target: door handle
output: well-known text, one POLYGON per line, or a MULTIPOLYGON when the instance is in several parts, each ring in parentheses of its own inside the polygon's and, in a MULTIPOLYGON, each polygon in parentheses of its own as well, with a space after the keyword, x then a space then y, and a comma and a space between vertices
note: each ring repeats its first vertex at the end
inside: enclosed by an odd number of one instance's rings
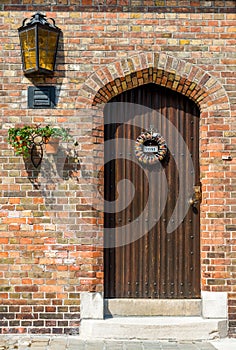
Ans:
POLYGON ((195 185, 193 189, 194 191, 192 197, 189 202, 190 204, 190 205, 194 206, 199 203, 201 202, 202 196, 202 190, 201 185, 196 185, 196 187, 195 185))

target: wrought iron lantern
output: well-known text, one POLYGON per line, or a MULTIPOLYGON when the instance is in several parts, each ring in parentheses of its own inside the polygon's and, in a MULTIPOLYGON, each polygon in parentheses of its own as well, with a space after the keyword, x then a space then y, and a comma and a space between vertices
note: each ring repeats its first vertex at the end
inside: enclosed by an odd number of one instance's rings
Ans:
POLYGON ((32 16, 31 19, 24 19, 22 26, 18 30, 20 41, 22 58, 23 66, 23 70, 26 75, 35 74, 52 74, 54 70, 59 38, 61 30, 55 24, 54 19, 50 18, 52 23, 49 23, 43 14, 38 12, 32 16))

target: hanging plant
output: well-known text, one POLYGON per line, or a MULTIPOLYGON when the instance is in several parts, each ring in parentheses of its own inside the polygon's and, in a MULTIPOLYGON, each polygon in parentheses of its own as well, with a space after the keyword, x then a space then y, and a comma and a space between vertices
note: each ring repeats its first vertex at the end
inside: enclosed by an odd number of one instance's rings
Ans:
POLYGON ((21 155, 26 158, 31 156, 31 160, 36 168, 41 162, 43 154, 43 146, 48 144, 53 143, 52 138, 57 139, 59 144, 59 141, 66 142, 73 141, 73 137, 69 133, 69 129, 56 127, 52 127, 49 125, 44 126, 36 125, 31 126, 27 125, 22 127, 13 127, 8 130, 8 142, 12 147, 13 145, 16 155, 21 155), (38 158, 37 165, 33 159, 38 158), (38 157, 34 156, 38 153, 38 157))
POLYGON ((14 127, 9 129, 8 132, 8 142, 12 147, 13 145, 16 154, 18 155, 22 155, 26 157, 29 155, 29 151, 31 147, 32 141, 32 127, 30 126, 25 126, 21 128, 17 127, 17 128, 14 127))

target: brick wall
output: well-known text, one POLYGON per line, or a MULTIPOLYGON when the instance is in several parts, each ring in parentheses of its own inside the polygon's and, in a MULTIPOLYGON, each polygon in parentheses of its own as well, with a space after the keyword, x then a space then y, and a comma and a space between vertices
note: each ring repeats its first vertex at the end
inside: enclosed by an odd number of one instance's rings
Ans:
POLYGON ((0 4, 0 10, 11 11, 17 10, 26 11, 33 11, 37 10, 44 11, 64 11, 109 12, 146 12, 171 13, 169 12, 186 13, 192 12, 195 13, 202 13, 206 12, 215 13, 230 13, 235 11, 235 2, 232 0, 54 0, 53 2, 49 0, 4 0, 4 4, 0 4))
POLYGON ((102 162, 102 116, 99 105, 122 91, 149 82, 154 82, 185 94, 199 105, 201 110, 200 148, 201 178, 203 186, 203 198, 201 212, 202 290, 228 292, 229 301, 230 334, 235 336, 236 322, 236 278, 235 263, 236 259, 235 184, 235 118, 236 110, 235 73, 236 57, 235 1, 184 1, 181 8, 178 1, 142 1, 102 2, 107 7, 99 6, 93 1, 74 2, 70 0, 51 5, 44 1, 45 8, 39 2, 19 1, 6 1, 1 5, 0 28, 0 115, 1 119, 0 142, 1 171, 0 187, 1 191, 0 278, 0 324, 2 333, 17 332, 44 333, 77 333, 80 319, 80 291, 103 291, 102 214, 98 209, 97 186, 102 186, 102 173, 100 169, 102 162), (19 42, 17 30, 23 19, 34 13, 20 11, 56 11, 46 13, 49 17, 53 17, 63 33, 60 43, 56 72, 53 78, 26 78, 22 72, 19 42), (25 161, 6 143, 7 131, 11 126, 33 123, 68 126, 79 145, 76 149, 80 163, 74 163, 66 152, 67 145, 63 143, 57 156, 45 155, 40 168, 35 170, 30 161, 25 161), (27 87, 38 84, 45 85, 52 84, 57 87, 57 105, 55 109, 27 109, 27 87), (230 162, 222 161, 222 155, 229 155, 234 159, 230 162), (127 6, 133 6, 130 12, 127 6), (124 12, 109 11, 111 9, 124 12))

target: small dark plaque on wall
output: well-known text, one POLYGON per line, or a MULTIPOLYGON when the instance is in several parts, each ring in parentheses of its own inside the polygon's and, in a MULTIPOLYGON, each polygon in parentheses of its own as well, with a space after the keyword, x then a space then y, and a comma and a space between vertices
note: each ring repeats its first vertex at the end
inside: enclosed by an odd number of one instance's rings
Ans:
POLYGON ((36 86, 32 86, 28 87, 28 108, 38 109, 47 108, 55 108, 55 93, 56 91, 55 86, 40 86, 34 87, 36 86))

